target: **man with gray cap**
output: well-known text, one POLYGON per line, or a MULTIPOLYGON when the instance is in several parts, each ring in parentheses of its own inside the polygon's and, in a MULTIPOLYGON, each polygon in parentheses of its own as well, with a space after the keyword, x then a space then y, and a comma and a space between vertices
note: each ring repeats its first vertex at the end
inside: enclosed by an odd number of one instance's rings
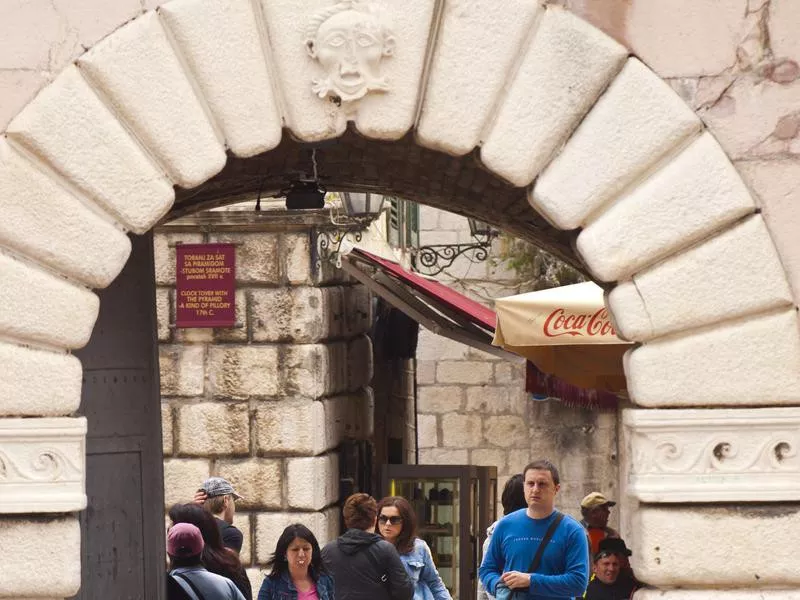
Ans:
POLYGON ((215 517, 224 545, 240 554, 243 542, 243 533, 232 524, 235 513, 235 501, 242 498, 234 489, 230 482, 220 477, 210 477, 203 482, 202 487, 195 493, 194 502, 201 505, 215 517))
POLYGON ((590 553, 593 557, 599 550, 599 545, 601 541, 607 538, 620 538, 618 532, 608 526, 608 522, 610 515, 610 507, 616 506, 616 502, 606 498, 601 492, 591 492, 581 500, 582 525, 586 528, 590 543, 590 553))

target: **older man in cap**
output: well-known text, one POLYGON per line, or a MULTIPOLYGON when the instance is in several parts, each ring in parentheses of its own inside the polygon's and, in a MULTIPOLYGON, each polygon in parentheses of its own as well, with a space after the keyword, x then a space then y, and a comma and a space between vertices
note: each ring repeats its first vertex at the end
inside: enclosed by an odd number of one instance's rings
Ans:
POLYGON ((599 545, 601 541, 607 538, 620 538, 618 532, 608 526, 608 522, 610 514, 610 507, 615 506, 617 502, 607 499, 601 492, 591 492, 581 500, 582 525, 586 528, 590 543, 590 553, 593 557, 599 550, 599 545))

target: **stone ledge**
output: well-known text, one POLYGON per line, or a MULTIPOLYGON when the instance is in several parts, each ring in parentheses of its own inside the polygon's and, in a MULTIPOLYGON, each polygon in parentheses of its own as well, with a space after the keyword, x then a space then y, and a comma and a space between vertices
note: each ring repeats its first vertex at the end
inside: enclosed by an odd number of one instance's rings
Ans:
POLYGON ((87 429, 86 417, 72 418, 0 419, 0 513, 56 513, 83 510, 88 502, 85 493, 85 440, 87 429))
POLYGON ((624 435, 630 447, 631 467, 627 493, 643 502, 659 502, 800 501, 800 412, 795 408, 747 409, 625 410, 623 414, 624 435))

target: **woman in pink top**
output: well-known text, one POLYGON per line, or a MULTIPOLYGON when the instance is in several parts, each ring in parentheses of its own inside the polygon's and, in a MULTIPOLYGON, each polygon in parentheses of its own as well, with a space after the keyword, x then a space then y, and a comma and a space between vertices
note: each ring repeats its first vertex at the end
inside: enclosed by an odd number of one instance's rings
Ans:
POLYGON ((271 571, 264 580, 258 595, 258 600, 334 600, 334 581, 324 568, 318 543, 314 535, 307 527, 299 523, 288 526, 277 541, 275 552, 267 566, 271 566, 271 571))

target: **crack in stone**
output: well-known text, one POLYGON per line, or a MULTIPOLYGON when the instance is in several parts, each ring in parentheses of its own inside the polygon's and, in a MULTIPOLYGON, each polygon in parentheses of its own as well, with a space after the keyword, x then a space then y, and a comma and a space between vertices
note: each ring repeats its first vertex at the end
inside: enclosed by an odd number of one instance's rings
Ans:
POLYGON ((644 297, 641 291, 635 278, 631 278, 631 282, 635 290, 641 301, 642 307, 644 311, 648 321, 650 330, 649 334, 651 338, 654 334, 655 327, 654 326, 652 317, 649 311, 644 297))

